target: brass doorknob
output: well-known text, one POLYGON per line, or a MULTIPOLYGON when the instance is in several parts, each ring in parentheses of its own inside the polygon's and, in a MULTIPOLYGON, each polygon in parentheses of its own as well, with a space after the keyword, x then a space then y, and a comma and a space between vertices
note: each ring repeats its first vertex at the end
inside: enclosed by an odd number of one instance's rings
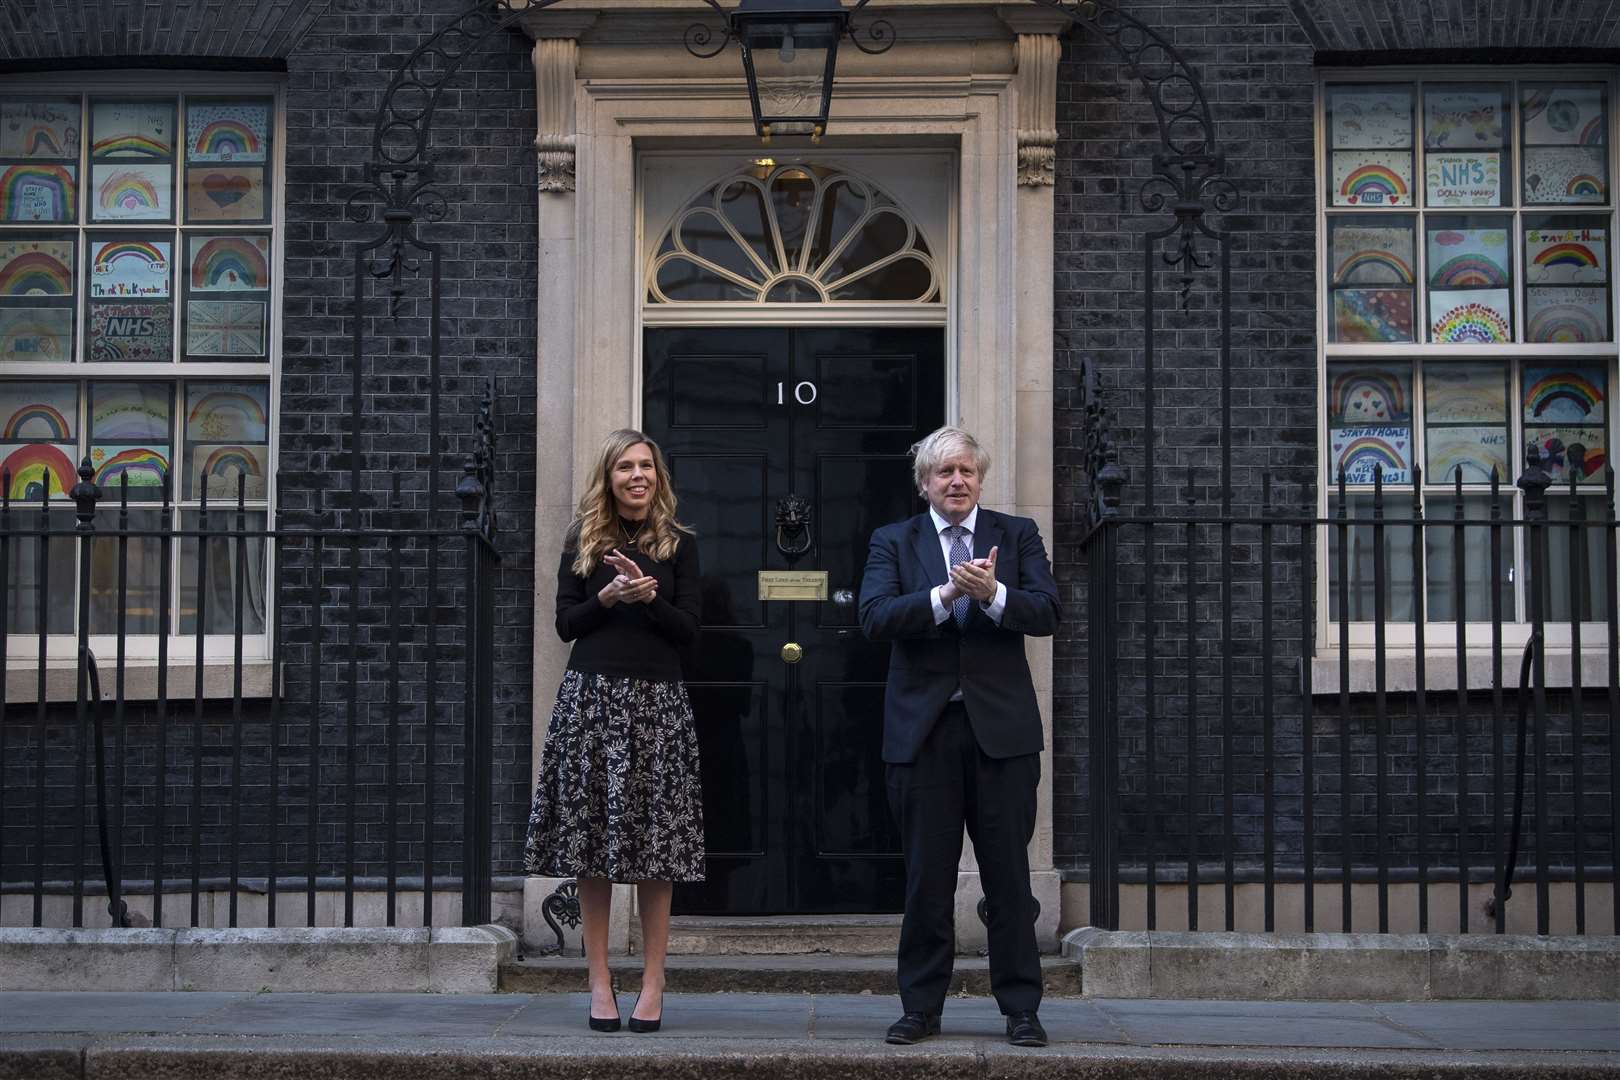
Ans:
POLYGON ((790 664, 794 664, 800 661, 803 655, 803 648, 798 643, 790 642, 785 644, 781 647, 780 654, 783 661, 790 664))

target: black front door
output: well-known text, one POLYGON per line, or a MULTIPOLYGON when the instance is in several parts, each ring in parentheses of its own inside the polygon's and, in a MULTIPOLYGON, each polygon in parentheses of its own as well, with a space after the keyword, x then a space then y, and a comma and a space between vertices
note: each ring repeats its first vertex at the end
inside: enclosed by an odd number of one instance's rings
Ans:
POLYGON ((703 577, 703 631, 687 671, 701 748, 708 859, 706 882, 677 888, 676 912, 748 914, 901 911, 904 868, 887 802, 881 757, 882 699, 888 648, 867 643, 859 629, 856 602, 871 532, 920 509, 906 450, 940 423, 944 412, 943 332, 937 329, 700 329, 646 331, 644 427, 669 455, 682 520, 697 529, 703 577), (827 601, 760 600, 760 571, 827 571, 827 601), (778 513, 794 495, 808 507, 808 531, 778 530, 778 513), (783 657, 788 644, 799 646, 796 663, 783 657))

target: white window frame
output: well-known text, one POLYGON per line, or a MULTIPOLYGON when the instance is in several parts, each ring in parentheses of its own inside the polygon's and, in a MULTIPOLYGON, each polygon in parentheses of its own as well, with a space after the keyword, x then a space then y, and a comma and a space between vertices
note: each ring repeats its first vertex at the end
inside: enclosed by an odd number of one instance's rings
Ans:
MULTIPOLYGON (((1438 345, 1425 343, 1427 274, 1425 223, 1431 214, 1497 214, 1511 217, 1515 337, 1523 337, 1526 320, 1522 217, 1567 214, 1607 215, 1609 233, 1611 334, 1620 338, 1620 282, 1616 282, 1617 145, 1620 141, 1620 75, 1613 66, 1518 65, 1510 66, 1398 66, 1318 70, 1314 114, 1314 168, 1317 376, 1317 515, 1326 519, 1337 488, 1329 460, 1328 363, 1346 360, 1406 361, 1412 364, 1412 426, 1415 442, 1423 425, 1421 374, 1423 359, 1444 357, 1507 361, 1512 378, 1509 421, 1512 475, 1503 479, 1505 516, 1523 516, 1523 498, 1513 485, 1523 467, 1521 390, 1515 363, 1557 358, 1603 362, 1608 368, 1608 455, 1616 452, 1614 402, 1620 383, 1616 342, 1573 344, 1438 345), (1397 83, 1412 85, 1415 97, 1412 206, 1351 209, 1357 216, 1403 215, 1415 219, 1414 321, 1418 342, 1336 344, 1329 340, 1331 313, 1328 219, 1348 209, 1329 205, 1327 85, 1397 83), (1512 203, 1507 207, 1427 208, 1424 160, 1424 83, 1508 82, 1513 106, 1509 120, 1512 203), (1608 86, 1609 191, 1606 204, 1523 205, 1521 190, 1523 153, 1518 84, 1543 81, 1602 82, 1608 86)), ((1329 563, 1329 526, 1318 530, 1314 659, 1307 688, 1319 694, 1338 690, 1341 625, 1330 617, 1333 566, 1329 563)), ((1435 690, 1455 686, 1456 622, 1425 620, 1425 654, 1434 668, 1426 684, 1435 690)), ((1415 623, 1385 620, 1386 652, 1394 661, 1387 690, 1411 689, 1410 662, 1416 651, 1415 623)), ((1349 623, 1353 689, 1370 689, 1376 626, 1369 620, 1349 623)), ((1550 685, 1569 684, 1569 623, 1545 623, 1550 685)), ((1477 665, 1488 659, 1494 631, 1488 619, 1465 622, 1470 687, 1482 686, 1477 665)), ((1531 631, 1530 623, 1503 619, 1504 677, 1512 676, 1531 631)), ((1594 659, 1607 656, 1607 622, 1582 622, 1583 672, 1592 672, 1594 659)), ((1386 517, 1408 519, 1412 488, 1405 485, 1384 490, 1386 517)), ((1527 566, 1520 530, 1514 530, 1513 550, 1503 555, 1516 568, 1527 566)), ((1513 575, 1516 612, 1524 610, 1523 573, 1513 575)), ((1464 484, 1464 496, 1489 494, 1489 485, 1464 484)), ((1347 485, 1347 495, 1370 494, 1371 485, 1347 485)), ((1351 518, 1351 529, 1370 526, 1367 520, 1351 518)), ((1425 479, 1424 490, 1437 495, 1439 486, 1425 479)), ((1583 487, 1582 494, 1601 495, 1604 489, 1583 487)), ((1568 489, 1555 484, 1549 496, 1568 489)))
MULTIPOLYGON (((0 365, 0 379, 17 382, 19 376, 81 383, 79 444, 88 439, 84 382, 138 379, 172 383, 176 423, 184 409, 183 382, 192 378, 268 383, 268 473, 264 499, 249 505, 247 514, 264 516, 264 528, 274 527, 276 469, 279 459, 280 381, 285 261, 286 77, 268 73, 84 72, 0 76, 0 93, 33 96, 79 94, 86 118, 90 96, 261 96, 273 99, 272 144, 269 157, 271 214, 267 224, 241 226, 244 231, 270 230, 272 272, 268 300, 267 357, 260 361, 181 361, 183 294, 175 289, 175 358, 167 362, 91 362, 79 360, 85 346, 84 243, 80 242, 75 265, 75 358, 66 362, 8 362, 0 365)), ((242 637, 245 691, 254 697, 265 691, 277 597, 273 589, 274 544, 265 543, 265 632, 242 637)), ((6 647, 7 701, 35 700, 38 691, 39 633, 7 634, 6 647)), ((159 634, 129 634, 125 638, 126 664, 140 671, 126 684, 126 698, 155 697, 159 634)), ((77 667, 78 631, 46 635, 47 698, 74 697, 60 669, 77 667)), ((167 638, 170 695, 192 696, 198 634, 175 632, 167 638)), ((84 209, 89 182, 90 131, 80 133, 77 217, 71 225, 40 226, 41 231, 76 231, 82 237, 88 227, 141 231, 141 224, 90 223, 84 209)), ((203 634, 203 667, 234 667, 235 635, 203 634)), ((87 639, 102 672, 104 693, 110 694, 117 636, 94 633, 87 639)), ((144 226, 179 234, 175 262, 183 262, 187 230, 218 231, 219 225, 186 225, 177 210, 174 223, 144 226)), ((180 461, 172 461, 175 528, 189 528, 181 510, 195 511, 195 500, 179 500, 180 461)), ((95 518, 99 528, 116 528, 117 492, 105 490, 95 518)), ((204 697, 230 696, 230 680, 205 672, 204 697)), ((184 184, 184 130, 176 131, 175 194, 184 184)), ((210 504, 210 514, 235 514, 235 499, 210 504)), ((13 520, 26 523, 30 508, 13 503, 13 520)), ((175 573, 170 601, 173 612, 183 583, 175 573)), ((131 508, 157 511, 162 504, 150 501, 131 508)), ((71 512, 72 503, 64 499, 52 503, 71 512)), ((176 566, 181 541, 174 540, 176 566)))

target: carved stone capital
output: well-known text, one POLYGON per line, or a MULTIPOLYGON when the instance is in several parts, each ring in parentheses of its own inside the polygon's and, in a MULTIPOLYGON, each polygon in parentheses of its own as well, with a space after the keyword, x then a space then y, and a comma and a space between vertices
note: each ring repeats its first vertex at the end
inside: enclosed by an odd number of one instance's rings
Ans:
POLYGON ((572 38, 543 38, 536 41, 531 53, 536 75, 538 130, 534 145, 538 157, 539 189, 543 192, 571 192, 575 190, 575 81, 579 51, 578 42, 572 38))
POLYGON ((1027 34, 1021 32, 1017 38, 1017 64, 1016 83, 1018 98, 1018 183, 1027 186, 1051 186, 1054 182, 1054 163, 1057 132, 1055 127, 1057 70, 1061 49, 1057 35, 1052 33, 1027 34))

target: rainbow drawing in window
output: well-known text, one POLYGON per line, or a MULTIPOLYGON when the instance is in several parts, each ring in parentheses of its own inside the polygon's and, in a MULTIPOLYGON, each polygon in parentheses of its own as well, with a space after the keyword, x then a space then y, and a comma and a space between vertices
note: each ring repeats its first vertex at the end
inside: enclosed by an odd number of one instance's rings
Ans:
POLYGON ((0 473, 10 476, 6 491, 13 502, 36 502, 45 497, 62 497, 76 481, 76 469, 72 460, 73 447, 31 442, 6 449, 0 455, 0 473))
POLYGON ((166 102, 94 102, 91 108, 92 156, 100 158, 139 158, 158 159, 167 158, 173 151, 173 104, 166 102))
POLYGON ((190 238, 190 286, 193 291, 237 291, 266 289, 269 283, 268 256, 269 241, 265 236, 231 236, 195 237, 190 238))
POLYGON ((36 163, 24 163, 8 166, 0 175, 0 222, 70 222, 73 218, 76 187, 74 166, 36 163))
POLYGON ((169 265, 172 248, 172 241, 150 241, 132 237, 118 240, 92 242, 90 293, 93 298, 143 298, 166 297, 170 294, 169 265))
POLYGON ((73 242, 14 239, 0 241, 0 296, 69 296, 72 291, 72 274, 73 242))
POLYGON ((1434 293, 1430 295, 1431 341, 1437 343, 1460 344, 1504 343, 1512 340, 1508 289, 1493 289, 1446 293, 1434 293))
POLYGON ((1528 229, 1525 234, 1527 269, 1527 282, 1532 285, 1553 284, 1601 284, 1607 281, 1607 230, 1602 228, 1561 228, 1557 229, 1528 229))
POLYGON ((70 359, 74 311, 70 308, 16 308, 0 307, 0 362, 37 361, 64 361, 70 359))
POLYGON ((1434 288, 1451 289, 1506 287, 1510 281, 1509 270, 1508 233, 1503 227, 1445 229, 1433 231, 1428 234, 1428 270, 1430 283, 1434 288))
POLYGON ((191 448, 192 475, 189 479, 187 497, 196 498, 205 486, 209 498, 235 498, 240 478, 246 498, 263 498, 266 492, 266 446, 230 444, 231 445, 195 446, 191 448))
POLYGON ((1591 287, 1547 287, 1528 289, 1526 296, 1526 339, 1531 342, 1569 344, 1602 342, 1608 340, 1608 298, 1606 289, 1591 287))
POLYGON ((100 221, 129 221, 166 220, 170 215, 172 196, 170 168, 166 165, 95 165, 93 172, 93 180, 96 192, 94 219, 100 221))
POLYGON ((192 382, 187 386, 187 409, 186 438, 195 441, 224 442, 230 441, 254 442, 266 440, 265 386, 255 384, 209 383, 192 382))
POLYGON ((1603 421, 1605 406, 1605 381, 1601 368, 1553 367, 1526 368, 1523 374, 1525 424, 1587 424, 1603 421))
POLYGON ((1408 152, 1396 153, 1335 153, 1334 158, 1334 173, 1335 203, 1339 205, 1362 206, 1410 206, 1412 155, 1408 152))
POLYGON ((144 487, 161 487, 170 464, 164 454, 154 448, 142 446, 113 446, 95 446, 90 453, 92 467, 95 471, 95 482, 102 487, 104 498, 116 499, 118 490, 126 477, 130 488, 144 487))
POLYGON ((1407 371, 1381 367, 1342 365, 1336 364, 1330 367, 1330 423, 1334 425, 1379 426, 1408 422, 1411 417, 1410 392, 1410 377, 1407 371))
POLYGON ((187 157, 190 162, 264 162, 269 126, 269 105, 263 102, 200 103, 192 101, 187 104, 187 157))

